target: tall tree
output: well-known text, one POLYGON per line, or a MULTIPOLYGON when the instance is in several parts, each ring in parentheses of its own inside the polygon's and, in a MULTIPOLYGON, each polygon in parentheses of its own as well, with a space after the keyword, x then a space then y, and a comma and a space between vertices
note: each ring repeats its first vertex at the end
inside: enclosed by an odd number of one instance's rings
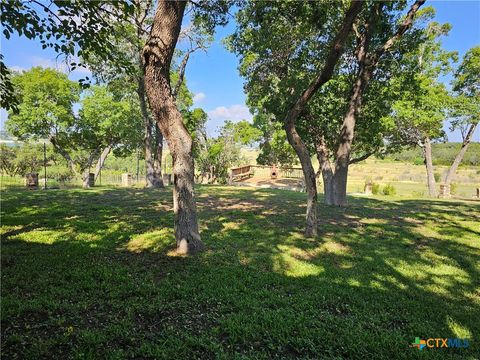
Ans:
MULTIPOLYGON (((338 189, 337 196, 325 197, 332 199, 331 203, 344 204, 349 162, 361 160, 372 153, 368 146, 357 147, 357 152, 363 151, 362 156, 351 159, 355 123, 365 96, 364 92, 381 59, 403 35, 410 26, 414 16, 424 1, 416 1, 398 26, 397 21, 402 15, 406 3, 352 2, 343 14, 323 3, 258 4, 254 2, 238 16, 239 27, 231 41, 233 50, 242 55, 240 71, 247 81, 245 86, 250 104, 254 109, 265 109, 274 115, 276 119, 282 118, 287 138, 299 157, 304 173, 307 192, 307 217, 306 236, 314 235, 316 231, 316 204, 317 194, 315 174, 310 157, 316 146, 310 146, 309 141, 317 145, 322 165, 327 165, 326 160, 334 155, 336 162, 330 169, 330 178, 324 182, 326 191, 334 193, 333 188, 338 189), (331 126, 332 118, 323 123, 316 120, 318 108, 332 107, 329 102, 318 100, 325 86, 329 86, 332 81, 345 87, 348 100, 342 105, 344 109, 341 126, 331 126), (332 142, 337 150, 326 149, 322 154, 320 147, 321 138, 330 140, 333 132, 336 141, 324 142, 323 147, 332 142)), ((376 147, 380 147, 381 137, 376 135, 377 129, 373 125, 369 130, 372 135, 364 138, 375 139, 376 147)), ((370 119, 376 113, 370 108, 370 119)), ((323 166, 323 174, 326 174, 327 166, 323 166)), ((392 76, 384 71, 383 76, 392 76)))
MULTIPOLYGON (((114 48, 110 41, 111 33, 111 18, 122 19, 132 13, 134 9, 129 2, 119 1, 93 1, 87 2, 65 1, 52 1, 47 3, 34 0, 14 0, 0 2, 0 18, 4 35, 7 40, 15 33, 30 39, 39 39, 43 49, 50 47, 56 52, 65 56, 72 70, 81 64, 71 60, 82 55, 83 52, 94 52, 103 58, 113 60, 114 48)), ((18 99, 15 98, 10 77, 10 72, 3 62, 3 56, 0 56, 0 66, 1 74, 0 79, 1 105, 8 110, 17 110, 18 99)), ((127 68, 129 64, 117 57, 116 62, 127 68)), ((79 81, 85 84, 85 78, 79 81)))
POLYGON ((446 196, 450 196, 450 187, 453 177, 467 150, 480 120, 480 45, 469 50, 465 55, 461 64, 455 73, 455 77, 453 85, 453 89, 457 96, 454 100, 453 113, 454 118, 451 122, 451 130, 460 129, 462 136, 462 144, 444 179, 444 183, 446 186, 446 196))
POLYGON ((127 147, 138 132, 138 115, 130 102, 123 100, 115 100, 105 87, 94 87, 88 91, 82 99, 79 114, 75 115, 73 111, 73 106, 79 99, 80 89, 77 83, 69 80, 67 75, 51 69, 43 69, 38 67, 13 77, 13 82, 17 97, 19 99, 18 112, 10 111, 6 125, 10 133, 23 139, 49 139, 54 148, 65 160, 71 171, 77 175, 82 175, 84 186, 89 187, 88 173, 96 160, 98 170, 102 166, 108 153, 116 147, 127 147))
MULTIPOLYGON (((178 253, 194 253, 200 251, 204 248, 199 232, 194 191, 194 163, 192 153, 193 140, 184 123, 182 115, 177 106, 171 83, 171 65, 180 32, 183 17, 187 3, 183 1, 174 2, 161 0, 158 3, 151 28, 149 37, 142 52, 145 78, 145 86, 150 106, 157 125, 166 139, 173 161, 174 187, 173 191, 175 235, 178 253)), ((198 8, 198 21, 203 20, 208 29, 212 30, 215 23, 224 22, 224 15, 228 6, 223 1, 211 2, 205 1, 200 4, 192 3, 194 7, 198 8)))
MULTIPOLYGON (((439 77, 451 71, 451 62, 456 60, 456 53, 445 51, 441 46, 441 37, 447 35, 451 28, 450 24, 440 24, 434 21, 430 21, 422 31, 420 45, 406 55, 399 71, 400 76, 395 77, 392 86, 392 91, 400 94, 399 98, 393 105, 392 119, 395 126, 390 140, 409 146, 418 146, 422 148, 427 176, 427 189, 430 197, 437 197, 437 191, 432 158, 432 141, 444 138, 443 123, 451 110, 453 100, 444 85, 439 81, 439 77)), ((431 8, 427 8, 425 12, 425 20, 431 20, 435 11, 431 8)))
POLYGON ((274 115, 277 121, 281 120, 289 142, 297 154, 303 169, 307 193, 307 203, 305 236, 315 236, 317 232, 317 196, 316 179, 308 148, 296 128, 297 121, 313 96, 322 86, 332 78, 336 64, 343 53, 345 44, 354 22, 361 10, 363 3, 359 1, 351 1, 345 11, 339 12, 337 6, 329 6, 320 2, 272 3, 252 1, 248 3, 237 16, 238 29, 231 39, 231 48, 241 56, 240 72, 247 80, 245 87, 248 93, 248 101, 252 108, 257 109, 265 108, 274 115))

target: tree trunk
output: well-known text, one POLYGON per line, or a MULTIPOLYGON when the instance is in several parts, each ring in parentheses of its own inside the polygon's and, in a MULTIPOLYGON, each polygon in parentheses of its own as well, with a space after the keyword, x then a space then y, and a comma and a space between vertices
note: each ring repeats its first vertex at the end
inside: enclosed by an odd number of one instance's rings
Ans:
POLYGON ((315 174, 309 153, 307 148, 296 130, 295 125, 296 120, 300 115, 311 98, 325 83, 331 79, 336 65, 343 52, 345 42, 351 30, 352 25, 362 8, 363 3, 359 1, 351 1, 349 8, 345 14, 343 21, 331 45, 323 68, 318 72, 316 77, 302 93, 288 112, 284 120, 284 128, 286 132, 288 140, 296 152, 301 164, 304 175, 307 194, 307 209, 306 218, 307 222, 305 232, 306 237, 316 236, 317 232, 317 191, 315 174))
POLYGON ((97 162, 95 170, 95 181, 96 181, 102 168, 103 168, 104 163, 111 150, 111 145, 108 145, 102 152, 97 162))
POLYGON ((315 144, 316 148, 317 158, 319 162, 320 170, 322 175, 324 190, 324 203, 327 205, 334 205, 333 192, 333 172, 330 161, 329 156, 329 152, 323 135, 317 139, 315 144))
POLYGON ((427 174, 427 184, 430 198, 431 197, 437 197, 436 182, 435 182, 433 165, 432 161, 432 157, 431 144, 429 137, 426 137, 424 141, 424 145, 423 150, 424 154, 424 158, 427 174))
POLYGON ((161 186, 159 187, 164 187, 162 173, 161 165, 162 167, 163 145, 163 136, 157 124, 155 126, 156 131, 155 138, 154 166, 155 176, 155 177, 161 180, 161 186))
POLYGON ((170 83, 170 70, 171 62, 179 34, 186 3, 182 1, 170 1, 160 0, 158 4, 153 21, 150 37, 143 50, 145 75, 145 85, 146 91, 154 117, 162 133, 166 138, 173 160, 174 187, 173 192, 175 234, 178 253, 193 253, 201 251, 204 247, 199 234, 195 199, 194 194, 194 164, 192 154, 192 139, 183 122, 181 113, 177 110, 170 83))
MULTIPOLYGON (((143 73, 138 77, 137 84, 137 92, 142 116, 144 124, 144 152, 146 172, 146 187, 151 188, 158 188, 163 187, 163 180, 161 176, 161 169, 158 173, 155 168, 153 146, 152 122, 148 113, 147 105, 145 95, 145 78, 143 73)), ((139 65, 142 72, 144 71, 142 63, 142 55, 139 53, 139 65)))
POLYGON ((470 125, 470 127, 463 141, 462 146, 459 152, 456 156, 445 177, 444 181, 446 188, 447 193, 444 195, 449 196, 450 194, 450 185, 454 175, 464 156, 467 150, 472 138, 477 125, 476 123, 470 125))
POLYGON ((307 195, 306 225, 305 234, 306 237, 315 237, 317 234, 317 192, 315 172, 313 167, 308 149, 297 132, 293 121, 289 117, 284 125, 288 140, 296 152, 301 164, 304 176, 307 195))

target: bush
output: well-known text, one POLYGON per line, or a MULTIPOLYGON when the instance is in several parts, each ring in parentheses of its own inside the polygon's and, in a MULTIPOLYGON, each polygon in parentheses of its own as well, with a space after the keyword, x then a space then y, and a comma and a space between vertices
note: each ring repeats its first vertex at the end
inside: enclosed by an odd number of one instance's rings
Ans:
POLYGON ((457 194, 458 186, 456 183, 451 183, 450 186, 450 194, 453 195, 457 194))
POLYGON ((424 165, 424 159, 420 157, 416 157, 413 162, 414 165, 424 165))
POLYGON ((372 183, 372 194, 374 194, 375 195, 380 193, 380 185, 377 183, 372 183))
POLYGON ((436 182, 439 182, 441 178, 441 174, 437 172, 434 173, 434 178, 436 182))
POLYGON ((64 167, 60 167, 54 166, 56 167, 51 167, 47 168, 47 178, 49 179, 53 179, 60 183, 63 183, 68 182, 74 178, 74 174, 68 168, 64 167))
POLYGON ((383 189, 383 191, 382 191, 384 195, 394 195, 396 194, 396 190, 394 186, 390 184, 387 184, 383 189))

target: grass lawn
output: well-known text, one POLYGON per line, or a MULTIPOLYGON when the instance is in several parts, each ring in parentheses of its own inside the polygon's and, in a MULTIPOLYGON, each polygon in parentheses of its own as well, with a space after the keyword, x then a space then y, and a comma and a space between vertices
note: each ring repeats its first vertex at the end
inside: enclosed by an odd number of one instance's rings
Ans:
POLYGON ((197 190, 202 239, 209 250, 195 257, 180 257, 171 252, 174 241, 172 229, 173 217, 170 190, 118 189, 27 191, 10 189, 2 193, 1 333, 3 358, 89 359, 158 358, 178 359, 211 358, 265 359, 280 358, 343 359, 442 359, 446 358, 473 359, 480 355, 480 203, 380 197, 374 198, 351 198, 347 209, 320 206, 319 239, 309 240, 302 237, 305 194, 278 190, 202 186, 197 190), (469 338, 470 347, 461 349, 448 348, 419 350, 409 346, 417 338, 469 338))

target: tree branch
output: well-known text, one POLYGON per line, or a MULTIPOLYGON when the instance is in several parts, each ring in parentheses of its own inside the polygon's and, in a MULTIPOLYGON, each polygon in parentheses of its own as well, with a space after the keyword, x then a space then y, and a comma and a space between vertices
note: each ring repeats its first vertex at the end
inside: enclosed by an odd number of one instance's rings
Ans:
POLYGON ((391 37, 381 46, 377 49, 371 59, 371 64, 375 67, 381 57, 384 53, 389 51, 395 42, 412 26, 414 18, 419 8, 424 4, 426 0, 416 0, 414 4, 413 3, 405 18, 397 30, 397 32, 391 37))
POLYGON ((300 114, 303 110, 306 104, 316 91, 324 84, 331 79, 335 67, 339 59, 343 52, 345 42, 349 34, 355 20, 362 8, 363 3, 362 1, 352 0, 349 8, 346 13, 341 26, 331 45, 330 50, 323 68, 316 77, 304 91, 286 116, 285 122, 294 121, 300 114))

